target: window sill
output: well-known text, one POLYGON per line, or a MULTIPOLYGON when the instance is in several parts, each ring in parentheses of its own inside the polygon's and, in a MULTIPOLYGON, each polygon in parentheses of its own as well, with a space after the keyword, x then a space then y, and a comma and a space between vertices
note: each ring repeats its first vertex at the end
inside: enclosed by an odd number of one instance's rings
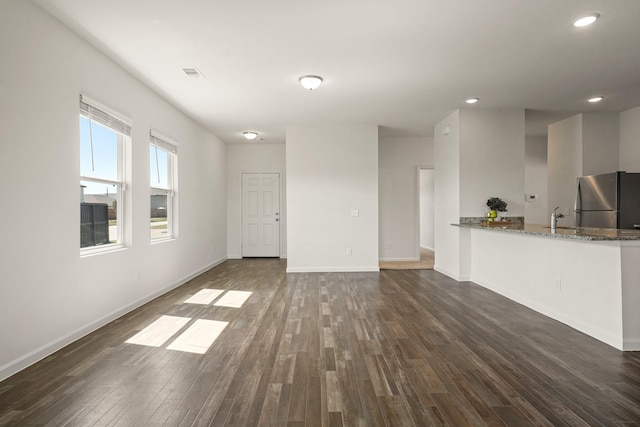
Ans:
POLYGON ((83 258, 87 257, 121 251, 128 249, 122 244, 114 244, 110 245, 103 245, 95 247, 90 247, 81 249, 80 253, 80 257, 83 258))
POLYGON ((157 238, 150 241, 151 245, 161 244, 162 243, 169 242, 177 240, 175 237, 164 237, 162 238, 157 238))

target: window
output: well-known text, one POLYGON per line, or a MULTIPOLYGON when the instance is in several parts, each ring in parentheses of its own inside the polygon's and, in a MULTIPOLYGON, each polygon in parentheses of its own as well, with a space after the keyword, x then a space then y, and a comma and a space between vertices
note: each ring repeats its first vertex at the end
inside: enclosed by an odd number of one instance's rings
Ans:
POLYGON ((113 248, 123 244, 123 206, 125 186, 124 165, 125 149, 131 134, 131 128, 129 124, 97 107, 81 96, 80 101, 80 196, 81 221, 80 228, 80 248, 85 251, 105 247, 113 248))
POLYGON ((152 241, 175 238, 175 224, 176 200, 175 193, 177 174, 177 146, 166 138, 152 131, 150 149, 150 236, 152 241))

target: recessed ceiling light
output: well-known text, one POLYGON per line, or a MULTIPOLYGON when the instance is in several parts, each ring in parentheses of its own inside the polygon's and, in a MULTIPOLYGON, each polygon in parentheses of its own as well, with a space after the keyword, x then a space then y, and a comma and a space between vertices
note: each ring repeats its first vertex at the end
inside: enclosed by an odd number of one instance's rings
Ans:
POLYGON ((603 97, 601 96, 594 96, 596 97, 589 98, 588 101, 590 103, 595 103, 599 102, 603 100, 603 97))
POLYGON ((181 68, 182 70, 188 77, 193 78, 204 78, 204 76, 196 67, 190 66, 188 67, 183 67, 181 68))
POLYGON ((465 100, 465 102, 468 104, 474 104, 478 102, 479 102, 479 98, 470 98, 465 100))
POLYGON ((304 88, 309 90, 313 90, 319 87, 323 81, 323 80, 320 76, 312 75, 306 75, 299 78, 300 83, 304 88))
POLYGON ((579 19, 575 21, 573 25, 576 27, 584 27, 592 24, 598 19, 600 15, 597 13, 593 13, 580 18, 579 19))
POLYGON ((257 138, 258 134, 255 132, 249 131, 245 131, 247 132, 243 132, 243 136, 248 140, 253 140, 257 138))

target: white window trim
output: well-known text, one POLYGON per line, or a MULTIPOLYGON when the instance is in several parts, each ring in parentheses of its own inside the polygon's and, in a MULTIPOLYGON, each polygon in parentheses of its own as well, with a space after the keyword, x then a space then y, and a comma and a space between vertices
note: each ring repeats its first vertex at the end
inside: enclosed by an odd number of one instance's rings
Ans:
POLYGON ((132 120, 127 116, 122 114, 118 111, 114 109, 109 106, 104 104, 85 94, 80 94, 81 101, 92 106, 93 107, 102 111, 127 124, 131 127, 132 120))
MULTIPOLYGON (((122 133, 115 129, 111 129, 117 134, 117 158, 118 168, 117 181, 93 177, 79 174, 79 182, 86 181, 99 183, 116 186, 118 189, 116 198, 118 223, 117 230, 117 242, 80 248, 80 256, 82 257, 111 252, 126 248, 125 241, 125 208, 124 204, 126 192, 128 189, 126 183, 126 158, 125 154, 127 141, 130 141, 131 136, 122 133)), ((100 103, 81 94, 80 101, 93 107, 99 109, 128 124, 130 121, 122 118, 123 116, 117 113, 100 103)), ((89 118, 81 113, 79 114, 89 118)))
POLYGON ((168 188, 153 186, 150 181, 150 190, 166 193, 167 197, 167 236, 155 237, 149 237, 152 244, 175 240, 177 239, 177 201, 175 195, 175 190, 177 177, 178 149, 178 144, 171 139, 154 130, 150 130, 150 147, 154 146, 167 152, 167 160, 168 164, 167 179, 168 188))

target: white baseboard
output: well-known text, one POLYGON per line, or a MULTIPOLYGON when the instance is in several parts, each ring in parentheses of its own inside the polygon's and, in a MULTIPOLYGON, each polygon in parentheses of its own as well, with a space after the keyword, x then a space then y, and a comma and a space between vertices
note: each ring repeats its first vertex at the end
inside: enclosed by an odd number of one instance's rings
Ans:
POLYGON ((469 275, 461 275, 455 274, 446 270, 447 269, 443 269, 436 265, 434 265, 434 270, 451 278, 457 281, 470 281, 471 279, 469 275))
POLYGON ((435 251, 435 249, 430 247, 428 247, 420 246, 421 249, 423 249, 431 251, 435 251))
POLYGON ((152 293, 126 306, 112 312, 96 320, 89 324, 77 329, 42 346, 0 367, 0 381, 7 378, 50 355, 77 340, 89 334, 122 316, 156 298, 184 284, 190 280, 218 265, 226 261, 227 257, 223 257, 202 268, 195 272, 188 275, 168 286, 152 293))
POLYGON ((640 338, 636 338, 632 339, 625 339, 623 342, 623 351, 640 351, 640 338))
POLYGON ((380 258, 380 260, 378 261, 385 262, 416 262, 420 261, 420 258, 417 258, 413 257, 411 258, 380 258))
POLYGON ((312 273, 335 272, 379 272, 380 270, 378 265, 374 266, 358 267, 311 267, 293 268, 287 267, 286 272, 289 273, 312 273))

